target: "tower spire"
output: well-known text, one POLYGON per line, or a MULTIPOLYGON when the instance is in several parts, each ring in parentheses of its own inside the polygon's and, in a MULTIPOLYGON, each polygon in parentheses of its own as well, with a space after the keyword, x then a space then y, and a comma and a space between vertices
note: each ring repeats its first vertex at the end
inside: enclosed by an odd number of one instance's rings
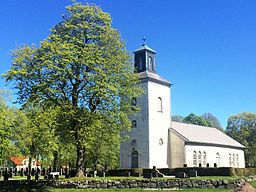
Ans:
POLYGON ((142 40, 143 42, 142 46, 146 45, 146 37, 144 36, 142 40))

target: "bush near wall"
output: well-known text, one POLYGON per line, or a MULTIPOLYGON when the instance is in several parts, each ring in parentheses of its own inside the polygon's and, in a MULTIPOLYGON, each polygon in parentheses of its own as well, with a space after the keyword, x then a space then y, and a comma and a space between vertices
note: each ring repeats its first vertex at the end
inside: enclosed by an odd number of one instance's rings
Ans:
POLYGON ((174 169, 174 173, 180 172, 184 172, 188 174, 191 170, 193 170, 197 171, 197 175, 200 176, 245 176, 256 175, 256 168, 237 168, 225 167, 213 168, 195 167, 185 167, 183 168, 176 168, 174 169))
MULTIPOLYGON (((200 176, 247 176, 256 175, 256 168, 238 168, 222 167, 216 168, 196 167, 184 167, 180 168, 171 169, 167 168, 158 168, 157 170, 163 174, 167 176, 174 175, 178 172, 184 172, 188 175, 190 171, 197 171, 197 175, 200 176)), ((150 177, 150 175, 154 173, 154 169, 152 169, 133 168, 135 169, 122 169, 108 170, 106 174, 106 176, 143 176, 150 177)))
POLYGON ((134 168, 132 169, 122 169, 108 170, 106 174, 108 176, 136 176, 134 177, 142 176, 143 172, 143 169, 141 168, 134 168))
POLYGON ((233 176, 249 176, 256 175, 256 168, 230 168, 230 175, 233 176))

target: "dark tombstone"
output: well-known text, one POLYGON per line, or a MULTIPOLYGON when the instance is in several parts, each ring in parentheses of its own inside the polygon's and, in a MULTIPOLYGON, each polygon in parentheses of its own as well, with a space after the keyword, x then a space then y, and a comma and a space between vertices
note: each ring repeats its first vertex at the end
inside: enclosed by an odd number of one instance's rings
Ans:
POLYGON ((34 176, 35 174, 35 169, 33 167, 31 171, 31 176, 34 176))
POLYGON ((187 167, 187 164, 183 164, 183 167, 187 167))
POLYGON ((40 167, 39 169, 37 166, 36 171, 40 176, 41 172, 40 167))
POLYGON ((25 176, 28 176, 29 172, 29 169, 27 167, 25 171, 25 176))
POLYGON ((9 177, 8 173, 6 171, 3 176, 4 176, 4 181, 7 181, 9 177))
POLYGON ((69 170, 66 166, 64 170, 65 174, 65 178, 69 178, 70 174, 69 176, 69 170))
POLYGON ((24 175, 24 171, 22 167, 20 171, 20 176, 23 177, 24 175))
POLYGON ((48 173, 48 174, 52 172, 52 168, 50 167, 49 166, 48 173))
POLYGON ((45 176, 46 175, 46 171, 45 168, 42 168, 42 170, 41 175, 45 176))
POLYGON ((31 178, 31 174, 27 174, 27 180, 29 180, 30 182, 31 178))
POLYGON ((208 164, 207 162, 206 167, 209 167, 209 163, 208 164))
POLYGON ((14 170, 14 176, 15 176, 19 175, 16 173, 18 172, 16 167, 14 170))
POLYGON ((40 176, 39 172, 36 172, 35 175, 35 180, 39 180, 39 176, 40 176))
POLYGON ((214 163, 214 167, 217 168, 217 163, 214 163))
POLYGON ((13 172, 12 174, 12 168, 9 168, 8 172, 9 178, 13 178, 12 177, 13 172))

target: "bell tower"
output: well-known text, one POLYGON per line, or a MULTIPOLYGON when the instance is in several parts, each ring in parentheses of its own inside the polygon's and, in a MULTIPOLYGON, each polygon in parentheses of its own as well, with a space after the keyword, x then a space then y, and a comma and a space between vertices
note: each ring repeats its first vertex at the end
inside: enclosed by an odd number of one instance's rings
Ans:
POLYGON ((135 72, 139 73, 142 72, 147 71, 151 72, 156 73, 155 62, 155 56, 156 52, 152 49, 147 46, 145 41, 147 40, 144 37, 142 46, 135 50, 134 53, 135 61, 134 65, 135 69, 135 72))
POLYGON ((169 151, 168 146, 169 143, 168 138, 168 131, 170 127, 171 119, 171 110, 170 91, 171 83, 156 73, 156 58, 155 60, 156 51, 147 46, 143 38, 143 45, 134 51, 134 72, 139 74, 139 81, 138 85, 144 90, 144 94, 137 98, 136 99, 136 104, 140 109, 140 111, 130 117, 132 124, 132 130, 128 133, 129 139, 121 143, 120 154, 120 168, 151 168, 155 166, 158 168, 167 168, 169 160, 168 151, 169 151))

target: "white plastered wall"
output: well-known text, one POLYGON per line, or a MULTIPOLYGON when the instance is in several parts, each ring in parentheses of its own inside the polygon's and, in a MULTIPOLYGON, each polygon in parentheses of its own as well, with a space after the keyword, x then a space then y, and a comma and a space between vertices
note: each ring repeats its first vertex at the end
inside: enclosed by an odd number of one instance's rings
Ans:
POLYGON ((164 85, 149 81, 148 84, 149 116, 149 160, 150 158, 149 164, 149 168, 155 166, 158 168, 168 168, 168 161, 167 157, 168 153, 168 128, 170 127, 171 115, 170 107, 171 107, 170 100, 171 102, 170 95, 170 87, 165 85, 164 85), (158 100, 159 96, 162 100, 162 112, 158 111, 158 100), (160 143, 160 137, 163 141, 163 144, 160 143))
POLYGON ((242 149, 237 149, 226 147, 211 146, 195 145, 185 145, 185 163, 186 163, 188 167, 193 167, 193 154, 195 150, 197 153, 197 160, 198 158, 198 154, 200 150, 202 154, 202 162, 203 160, 203 152, 206 152, 206 163, 209 163, 209 166, 212 167, 214 166, 214 163, 217 163, 219 168, 220 167, 236 167, 243 168, 245 167, 244 152, 242 149), (219 153, 220 157, 219 165, 217 162, 216 154, 219 153), (230 165, 229 154, 231 154, 231 163, 230 165), (235 156, 235 160, 233 164, 233 161, 233 153, 235 156), (238 166, 237 164, 236 155, 238 155, 238 166))

